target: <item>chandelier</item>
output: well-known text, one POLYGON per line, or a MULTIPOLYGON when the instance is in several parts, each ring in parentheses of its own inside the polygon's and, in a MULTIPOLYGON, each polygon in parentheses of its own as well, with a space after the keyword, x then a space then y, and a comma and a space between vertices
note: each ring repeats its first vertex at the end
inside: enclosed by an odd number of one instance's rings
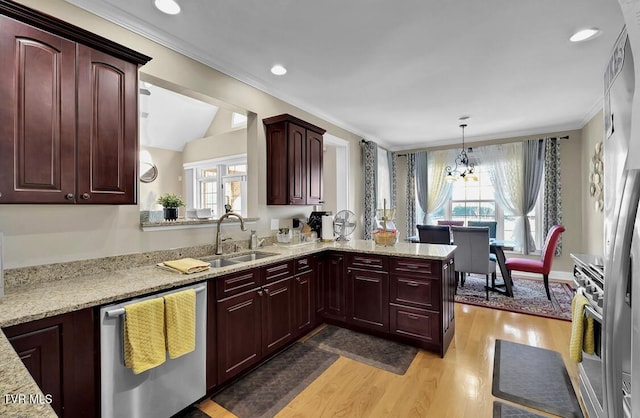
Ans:
POLYGON ((471 162, 470 162, 466 151, 464 141, 464 129, 468 126, 466 124, 459 125, 462 130, 462 149, 455 161, 455 167, 447 166, 445 170, 447 174, 445 180, 450 182, 455 181, 460 177, 466 181, 471 180, 478 181, 477 175, 474 172, 475 165, 471 162))

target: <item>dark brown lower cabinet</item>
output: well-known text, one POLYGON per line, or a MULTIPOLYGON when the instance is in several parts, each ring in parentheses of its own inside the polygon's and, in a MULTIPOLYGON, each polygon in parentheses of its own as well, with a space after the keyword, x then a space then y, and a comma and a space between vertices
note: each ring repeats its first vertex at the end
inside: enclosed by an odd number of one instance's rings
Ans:
MULTIPOLYGON (((296 338, 294 314, 294 294, 293 277, 289 276, 268 284, 263 283, 285 270, 290 271, 291 262, 276 264, 232 274, 215 279, 216 294, 218 298, 215 309, 217 327, 208 329, 216 334, 217 370, 217 384, 224 384, 286 346, 296 338), (248 283, 258 283, 251 289, 238 294, 239 289, 243 289, 248 283)), ((210 365, 209 371, 215 368, 210 365)), ((208 378, 208 383, 213 380, 208 378)))
POLYGON ((315 322, 315 310, 313 305, 314 297, 313 293, 314 287, 314 271, 309 271, 296 275, 293 284, 294 288, 295 322, 295 331, 297 336, 302 336, 313 329, 315 322))
POLYGON ((342 321, 346 321, 347 314, 346 310, 347 300, 346 302, 345 255, 338 253, 330 253, 325 255, 324 275, 323 279, 325 282, 325 300, 324 317, 331 320, 342 321))
POLYGON ((227 381, 260 361, 262 354, 262 327, 261 323, 262 309, 262 298, 257 288, 217 302, 217 325, 218 384, 227 381))
POLYGON ((262 357, 269 356, 285 346, 295 338, 293 292, 292 277, 267 285, 257 292, 263 292, 261 296, 262 300, 262 357))
POLYGON ((348 322, 358 327, 370 329, 383 332, 389 332, 389 273, 380 271, 371 271, 362 269, 348 268, 347 272, 349 311, 348 322))
POLYGON ((99 415, 99 389, 98 385, 99 373, 96 369, 99 365, 99 347, 94 325, 94 312, 91 308, 4 328, 3 331, 45 396, 44 401, 50 397, 52 407, 59 417, 94 417, 99 415))

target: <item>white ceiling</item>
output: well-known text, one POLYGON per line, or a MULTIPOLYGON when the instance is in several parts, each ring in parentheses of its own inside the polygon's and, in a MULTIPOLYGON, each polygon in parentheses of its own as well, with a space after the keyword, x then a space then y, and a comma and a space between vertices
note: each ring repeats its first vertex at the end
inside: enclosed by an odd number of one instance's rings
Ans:
POLYGON ((395 150, 455 143, 460 139, 459 116, 470 115, 465 135, 468 141, 500 138, 581 128, 601 107, 604 68, 614 42, 624 24, 617 0, 470 0, 448 1, 418 0, 255 0, 233 1, 209 0, 178 0, 183 12, 173 17, 162 13, 153 7, 153 0, 66 0, 141 34, 360 135, 395 150), (603 35, 589 42, 574 44, 567 40, 576 29, 593 26, 603 29, 603 35), (273 76, 269 70, 274 63, 282 63, 289 71, 284 77, 273 76))
POLYGON ((141 93, 139 97, 140 119, 140 145, 177 151, 183 151, 185 144, 190 141, 204 137, 218 111, 217 106, 159 87, 147 82, 140 82, 140 91, 148 94, 141 93))

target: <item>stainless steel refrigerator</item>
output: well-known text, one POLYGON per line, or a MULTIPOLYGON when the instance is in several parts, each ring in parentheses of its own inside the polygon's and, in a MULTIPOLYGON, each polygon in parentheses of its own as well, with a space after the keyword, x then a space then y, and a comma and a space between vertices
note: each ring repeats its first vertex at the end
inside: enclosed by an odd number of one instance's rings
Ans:
MULTIPOLYGON (((640 170, 634 169, 629 154, 634 141, 640 141, 638 126, 632 132, 633 106, 635 87, 635 74, 631 43, 625 29, 618 38, 605 71, 604 80, 604 193, 605 197, 604 298, 602 332, 602 370, 604 399, 603 416, 612 418, 625 417, 640 416, 640 395, 631 398, 632 377, 636 382, 640 376, 640 338, 638 334, 640 326, 639 302, 632 300, 632 288, 640 286, 640 221, 638 205, 640 199, 640 170)), ((634 385, 638 394, 640 382, 634 385)))

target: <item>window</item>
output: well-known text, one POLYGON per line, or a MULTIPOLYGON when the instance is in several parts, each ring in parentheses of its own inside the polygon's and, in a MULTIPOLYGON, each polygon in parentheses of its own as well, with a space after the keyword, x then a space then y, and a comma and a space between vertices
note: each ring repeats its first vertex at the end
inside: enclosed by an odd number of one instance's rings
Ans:
MULTIPOLYGON (((443 208, 429 216, 428 223, 436 224, 438 220, 448 219, 464 221, 466 226, 467 221, 497 221, 497 239, 510 240, 515 239, 514 233, 516 221, 516 216, 506 216, 495 197, 495 190, 485 167, 476 164, 474 172, 478 175, 478 181, 470 181, 458 180, 453 183, 451 194, 448 202, 443 208)), ((543 188, 541 186, 535 207, 528 215, 537 251, 544 243, 542 232, 543 188)), ((424 215, 417 201, 416 204, 416 218, 419 224, 424 215)))
POLYGON ((246 216, 247 170, 246 155, 184 164, 187 189, 187 208, 211 208, 215 219, 225 213, 227 204, 230 210, 246 216))
POLYGON ((232 114, 232 128, 235 128, 246 127, 247 123, 247 116, 234 112, 232 114))

